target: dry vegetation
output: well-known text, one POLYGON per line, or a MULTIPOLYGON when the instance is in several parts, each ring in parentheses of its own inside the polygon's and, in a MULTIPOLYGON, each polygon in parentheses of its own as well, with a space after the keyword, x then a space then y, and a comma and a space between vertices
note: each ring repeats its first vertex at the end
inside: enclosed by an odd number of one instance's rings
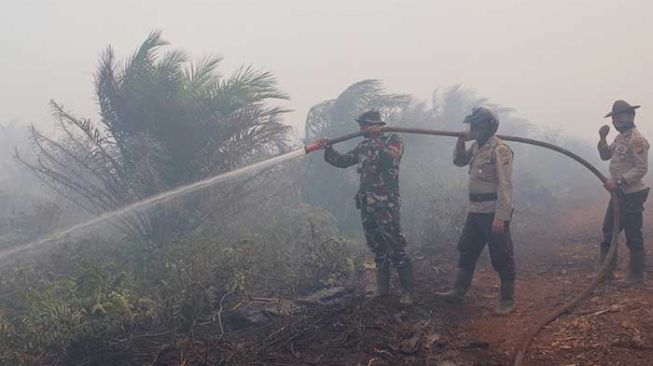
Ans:
MULTIPOLYGON (((415 330, 386 322, 401 310, 376 303, 364 309, 371 317, 357 318, 367 302, 358 297, 344 305, 306 310, 281 320, 300 299, 325 289, 357 288, 368 267, 360 235, 359 218, 352 201, 358 179, 352 171, 335 171, 315 156, 270 169, 230 185, 216 187, 114 220, 111 228, 104 227, 32 255, 3 261, 0 278, 0 363, 10 365, 97 365, 175 363, 236 365, 266 364, 265 358, 277 353, 277 364, 317 363, 320 350, 308 343, 313 339, 333 336, 331 345, 342 344, 359 351, 374 346, 363 338, 372 331, 377 338, 405 341, 415 337, 415 330), (239 330, 254 324, 261 338, 244 340, 239 330), (303 347, 305 353, 298 356, 293 347, 303 347)), ((53 101, 52 107, 62 135, 50 137, 32 129, 32 150, 19 146, 21 164, 11 161, 13 174, 35 173, 45 194, 17 200, 19 187, 2 182, 2 207, 21 204, 18 210, 3 210, 2 243, 3 249, 33 239, 67 223, 112 210, 175 187, 236 168, 288 150, 288 128, 280 123, 284 110, 273 104, 285 97, 270 74, 246 67, 225 79, 216 70, 219 60, 211 59, 191 63, 183 51, 160 52, 165 42, 154 32, 122 67, 116 62, 110 49, 103 53, 95 82, 100 110, 98 122, 74 116, 53 101)), ((406 138, 406 155, 402 166, 403 222, 411 242, 411 251, 422 260, 437 257, 456 240, 465 210, 464 171, 450 167, 451 143, 412 136, 406 138)), ((307 117, 307 137, 335 136, 355 128, 346 122, 368 108, 379 108, 393 124, 458 130, 465 111, 487 101, 458 86, 436 93, 430 106, 403 95, 386 93, 379 81, 367 80, 352 85, 336 98, 316 105, 307 117)), ((536 213, 540 224, 547 214, 554 216, 565 207, 580 204, 592 193, 574 194, 593 177, 565 175, 570 164, 533 149, 517 147, 517 201, 521 218, 536 213)), ((553 133, 544 134, 499 106, 504 133, 547 137, 590 157, 591 147, 553 133)), ((425 325, 420 334, 447 325, 440 305, 431 305, 440 312, 442 323, 425 325)), ((409 346, 407 350, 376 350, 379 361, 392 352, 418 353, 409 346)), ((519 219, 517 229, 533 222, 519 219)))

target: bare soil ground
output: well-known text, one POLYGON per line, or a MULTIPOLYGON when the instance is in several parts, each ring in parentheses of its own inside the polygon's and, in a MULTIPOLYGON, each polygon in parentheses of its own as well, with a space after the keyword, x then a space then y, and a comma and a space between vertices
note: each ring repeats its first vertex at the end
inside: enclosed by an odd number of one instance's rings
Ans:
MULTIPOLYGON (((420 257, 415 260, 418 283, 419 303, 410 307, 401 307, 396 298, 378 299, 355 296, 337 305, 315 306, 301 313, 281 318, 258 327, 248 328, 219 337, 217 329, 202 329, 195 338, 181 340, 161 350, 153 357, 155 365, 446 365, 511 365, 515 351, 525 332, 541 317, 568 300, 590 281, 596 266, 597 245, 600 239, 600 223, 604 208, 599 205, 574 212, 560 221, 555 229, 548 227, 530 229, 515 238, 519 273, 517 285, 517 311, 507 316, 495 316, 492 311, 496 303, 499 282, 485 253, 478 266, 472 289, 463 304, 451 304, 435 298, 433 292, 447 288, 452 280, 456 260, 455 243, 439 257, 420 257)), ((550 365, 653 365, 653 258, 648 259, 649 281, 644 285, 626 288, 613 284, 603 285, 582 305, 545 328, 536 338, 530 348, 524 364, 529 366, 550 365)), ((622 242, 620 248, 621 255, 619 278, 626 266, 627 250, 622 242)), ((646 229, 653 227, 653 215, 646 214, 646 229)), ((368 273, 361 281, 367 284, 371 277, 368 273)), ((653 243, 647 241, 647 249, 653 251, 653 243)), ((651 238, 650 229, 645 236, 651 238)))

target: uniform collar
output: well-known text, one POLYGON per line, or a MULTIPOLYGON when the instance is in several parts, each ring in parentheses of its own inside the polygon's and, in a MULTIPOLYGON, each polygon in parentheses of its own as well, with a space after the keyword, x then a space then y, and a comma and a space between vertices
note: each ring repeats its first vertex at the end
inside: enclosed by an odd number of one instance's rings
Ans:
POLYGON ((621 133, 622 136, 628 138, 629 138, 634 135, 638 132, 636 127, 634 127, 626 131, 621 133))
POLYGON ((498 143, 498 139, 495 134, 489 138, 488 139, 484 144, 479 146, 479 149, 493 148, 498 143))

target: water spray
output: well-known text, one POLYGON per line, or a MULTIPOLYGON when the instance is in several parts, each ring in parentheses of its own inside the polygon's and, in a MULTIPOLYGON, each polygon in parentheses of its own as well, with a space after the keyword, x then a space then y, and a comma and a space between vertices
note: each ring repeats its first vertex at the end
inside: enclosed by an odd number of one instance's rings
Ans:
POLYGON ((254 164, 250 165, 179 187, 160 193, 130 204, 122 208, 112 211, 106 212, 96 217, 74 225, 66 229, 60 230, 50 234, 41 239, 30 242, 6 249, 0 251, 0 264, 7 258, 20 253, 41 248, 52 243, 57 242, 71 235, 127 215, 131 213, 146 209, 169 201, 174 198, 203 190, 241 175, 266 169, 303 155, 302 149, 297 149, 254 164))
MULTIPOLYGON (((607 275, 610 269, 610 262, 615 256, 620 229, 620 196, 615 192, 610 192, 613 205, 613 233, 609 250, 607 255, 599 270, 591 282, 577 295, 572 299, 545 316, 526 332, 521 341, 515 357, 513 365, 518 366, 522 365, 527 349, 540 330, 563 314, 570 311, 588 297, 607 275)), ((564 155, 579 163, 590 171, 604 184, 608 180, 597 168, 575 153, 555 145, 542 141, 520 137, 498 135, 502 140, 528 144, 548 149, 564 155)), ((465 133, 459 132, 425 129, 393 127, 383 127, 381 131, 390 132, 451 137, 464 137, 465 133)), ((364 132, 361 131, 327 140, 306 145, 303 150, 308 154, 320 150, 326 145, 331 145, 362 136, 364 132)))

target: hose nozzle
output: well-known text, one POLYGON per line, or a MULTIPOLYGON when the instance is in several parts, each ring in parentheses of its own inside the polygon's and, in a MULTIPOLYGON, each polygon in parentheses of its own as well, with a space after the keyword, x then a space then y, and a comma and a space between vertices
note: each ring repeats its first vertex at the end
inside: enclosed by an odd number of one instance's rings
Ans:
POLYGON ((321 147, 318 143, 313 143, 304 146, 304 151, 305 149, 306 154, 319 150, 321 147))
POLYGON ((306 154, 312 153, 312 152, 320 150, 326 146, 328 142, 326 139, 322 139, 306 145, 304 147, 306 154))

